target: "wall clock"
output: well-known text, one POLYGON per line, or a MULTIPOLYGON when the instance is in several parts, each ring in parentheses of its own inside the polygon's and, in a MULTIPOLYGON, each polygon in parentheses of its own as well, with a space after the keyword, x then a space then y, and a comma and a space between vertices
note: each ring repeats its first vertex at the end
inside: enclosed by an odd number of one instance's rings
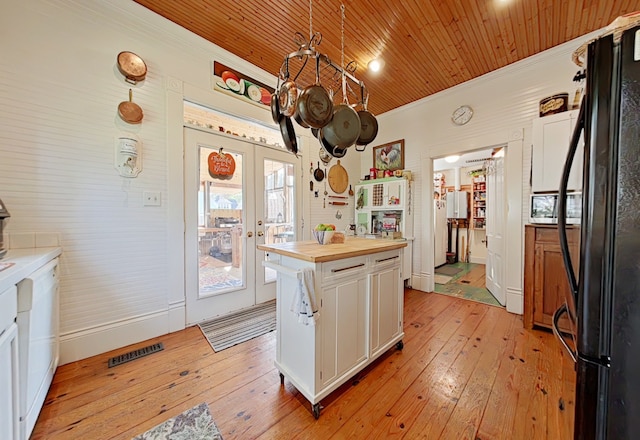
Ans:
POLYGON ((466 105, 462 105, 455 110, 454 111, 451 118, 455 125, 463 125, 469 122, 473 115, 473 110, 470 106, 466 105))

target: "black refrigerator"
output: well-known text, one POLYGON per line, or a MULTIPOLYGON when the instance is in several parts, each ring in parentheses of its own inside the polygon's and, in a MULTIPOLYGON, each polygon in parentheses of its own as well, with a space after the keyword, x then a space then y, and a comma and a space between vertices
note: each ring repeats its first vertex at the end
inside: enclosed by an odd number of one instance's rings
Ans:
POLYGON ((554 331, 576 362, 577 377, 575 403, 575 439, 604 439, 619 440, 640 438, 640 26, 625 31, 620 39, 609 35, 598 39, 588 45, 586 72, 586 86, 576 127, 573 133, 560 188, 558 230, 571 292, 554 316, 554 331), (584 139, 584 151, 580 256, 578 275, 573 271, 571 257, 568 252, 566 229, 566 183, 581 135, 584 139), (571 335, 561 334, 556 325, 562 315, 567 315, 573 327, 571 335))

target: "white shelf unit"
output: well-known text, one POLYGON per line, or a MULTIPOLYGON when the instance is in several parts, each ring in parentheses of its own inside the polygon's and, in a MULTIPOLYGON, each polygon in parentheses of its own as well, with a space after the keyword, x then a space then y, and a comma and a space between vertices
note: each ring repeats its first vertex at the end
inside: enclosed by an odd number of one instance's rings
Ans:
POLYGON ((403 248, 401 269, 402 279, 410 282, 412 269, 413 221, 411 181, 404 178, 393 177, 360 182, 355 187, 355 212, 356 236, 384 239, 386 234, 389 238, 394 237, 393 233, 407 240, 407 246, 403 248))

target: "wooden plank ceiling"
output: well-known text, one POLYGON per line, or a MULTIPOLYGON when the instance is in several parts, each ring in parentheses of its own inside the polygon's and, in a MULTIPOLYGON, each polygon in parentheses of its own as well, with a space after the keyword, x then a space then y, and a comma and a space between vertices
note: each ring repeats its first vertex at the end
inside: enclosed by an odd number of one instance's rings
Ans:
MULTIPOLYGON (((344 38, 344 61, 356 61, 358 67, 354 75, 365 83, 370 92, 369 111, 380 114, 469 80, 608 25, 617 17, 638 9, 638 0, 410 0, 399 1, 379 0, 342 0, 345 7, 344 38), (376 57, 384 59, 384 69, 376 75, 366 71, 367 62, 376 57)), ((232 2, 217 0, 133 0, 151 10, 274 75, 280 71, 285 55, 299 49, 292 39, 297 31, 309 38, 311 24, 314 32, 322 33, 322 42, 315 47, 337 64, 341 65, 341 0, 308 1, 304 0, 236 0, 232 2)), ((296 82, 301 87, 311 82, 314 69, 306 68, 296 82)), ((301 66, 292 66, 293 73, 301 66)), ((330 79, 322 77, 323 85, 330 79)), ((351 104, 358 98, 349 97, 351 104)))

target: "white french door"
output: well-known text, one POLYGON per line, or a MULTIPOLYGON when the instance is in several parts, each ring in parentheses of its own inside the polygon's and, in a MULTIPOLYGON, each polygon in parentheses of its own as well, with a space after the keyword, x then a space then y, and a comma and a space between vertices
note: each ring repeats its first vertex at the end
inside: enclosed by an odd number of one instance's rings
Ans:
POLYGON ((184 127, 185 165, 185 279, 187 324, 192 324, 261 303, 275 298, 275 274, 261 265, 265 257, 264 252, 256 249, 257 244, 295 240, 298 233, 297 207, 301 206, 296 185, 296 171, 299 167, 297 159, 289 153, 211 132, 184 127), (211 175, 208 159, 212 153, 221 153, 235 162, 235 171, 232 176, 211 175))

